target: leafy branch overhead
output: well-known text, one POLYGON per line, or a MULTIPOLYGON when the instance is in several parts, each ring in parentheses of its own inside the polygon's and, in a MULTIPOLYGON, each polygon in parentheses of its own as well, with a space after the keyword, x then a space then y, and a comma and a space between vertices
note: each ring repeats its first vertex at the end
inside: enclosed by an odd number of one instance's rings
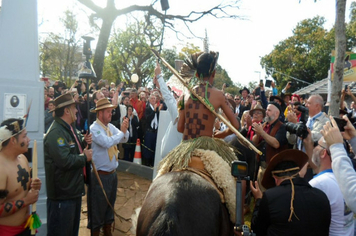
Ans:
POLYGON ((176 24, 175 21, 179 21, 185 25, 190 33, 195 36, 189 27, 189 23, 193 23, 200 20, 204 17, 208 16, 220 19, 242 19, 242 17, 237 15, 237 10, 239 10, 239 0, 225 1, 221 1, 214 6, 209 7, 205 10, 199 11, 192 11, 185 15, 176 15, 166 14, 156 9, 156 8, 160 9, 160 7, 157 0, 153 1, 152 4, 146 6, 134 5, 121 9, 117 9, 115 2, 115 0, 107 0, 106 5, 104 8, 97 5, 91 0, 77 0, 95 13, 90 16, 92 22, 98 19, 102 20, 100 31, 93 62, 93 65, 97 75, 98 79, 101 79, 103 70, 105 54, 107 48, 112 26, 116 18, 120 16, 136 12, 142 12, 145 14, 144 18, 148 25, 157 20, 171 30, 176 33, 177 37, 184 34, 175 29, 176 24))

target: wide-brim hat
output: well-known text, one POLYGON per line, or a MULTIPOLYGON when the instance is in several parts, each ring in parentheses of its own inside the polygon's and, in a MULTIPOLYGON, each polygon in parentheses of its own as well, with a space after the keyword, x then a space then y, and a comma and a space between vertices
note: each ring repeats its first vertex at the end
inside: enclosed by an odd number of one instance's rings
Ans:
POLYGON ((66 93, 64 94, 59 96, 54 100, 54 104, 55 108, 49 111, 52 112, 60 108, 68 106, 72 104, 78 103, 74 100, 74 99, 71 93, 66 93))
POLYGON ((265 117, 266 113, 265 109, 262 108, 264 107, 260 106, 262 105, 256 104, 254 108, 249 111, 249 113, 251 117, 253 116, 253 112, 258 110, 262 112, 263 113, 263 117, 265 117))
POLYGON ((282 162, 291 161, 295 163, 301 170, 308 161, 308 157, 306 153, 302 151, 295 149, 288 149, 279 153, 272 157, 267 167, 262 179, 262 184, 266 189, 271 188, 275 186, 275 180, 274 180, 272 172, 277 165, 282 162))
POLYGON ((246 90, 249 95, 250 93, 250 92, 248 88, 245 87, 239 91, 241 95, 243 91, 246 90))
POLYGON ((108 98, 103 98, 97 101, 99 102, 96 103, 96 107, 94 109, 90 110, 90 112, 95 113, 100 110, 107 109, 105 108, 110 108, 114 109, 118 106, 116 105, 111 104, 111 103, 108 98))
POLYGON ((282 105, 283 103, 284 105, 284 100, 279 96, 271 96, 269 100, 271 101, 275 101, 273 100, 276 99, 280 101, 282 105))

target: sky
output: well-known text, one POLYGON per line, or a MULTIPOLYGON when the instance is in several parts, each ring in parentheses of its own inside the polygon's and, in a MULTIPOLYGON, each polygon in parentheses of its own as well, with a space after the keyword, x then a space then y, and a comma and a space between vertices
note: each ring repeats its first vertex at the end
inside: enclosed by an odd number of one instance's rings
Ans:
MULTIPOLYGON (((210 46, 210 50, 219 51, 220 55, 218 63, 227 71, 234 83, 239 83, 246 86, 251 81, 258 81, 266 77, 265 71, 260 65, 260 58, 270 53, 273 49, 275 45, 293 35, 293 30, 299 22, 305 19, 310 19, 318 15, 325 17, 326 21, 324 26, 328 31, 332 28, 335 22, 335 13, 336 11, 335 0, 293 0, 240 0, 240 9, 235 13, 246 20, 219 19, 207 18, 193 24, 191 26, 192 31, 199 37, 204 37, 206 29, 208 36, 210 46)), ((63 12, 68 8, 76 12, 78 16, 79 26, 80 30, 79 34, 83 35, 90 34, 97 38, 97 35, 91 33, 88 24, 87 16, 89 11, 82 5, 74 0, 64 0, 58 1, 38 0, 39 30, 40 37, 44 37, 47 33, 60 29, 55 26, 61 23, 57 20, 63 16, 63 12)), ((167 14, 179 14, 183 15, 192 10, 198 11, 214 5, 222 0, 212 0, 208 1, 204 0, 168 0, 170 7, 167 11, 167 14)), ((173 45, 179 49, 184 46, 188 42, 201 47, 203 50, 203 43, 201 39, 187 39, 184 41, 178 41, 174 33, 166 29, 164 36, 163 48, 172 48, 173 45)), ((129 1, 117 1, 117 7, 121 8, 136 4, 139 5, 149 5, 153 0, 131 0, 129 1)), ((124 16, 116 19, 115 27, 123 27, 125 20, 124 16)), ((347 1, 346 23, 349 21, 349 8, 352 1, 347 1)), ((174 28, 184 30, 183 25, 177 24, 174 28)), ((93 0, 99 4, 104 4, 106 0, 93 0)), ((158 0, 157 9, 162 10, 158 0)), ((91 47, 95 47, 96 41, 94 41, 91 47)))

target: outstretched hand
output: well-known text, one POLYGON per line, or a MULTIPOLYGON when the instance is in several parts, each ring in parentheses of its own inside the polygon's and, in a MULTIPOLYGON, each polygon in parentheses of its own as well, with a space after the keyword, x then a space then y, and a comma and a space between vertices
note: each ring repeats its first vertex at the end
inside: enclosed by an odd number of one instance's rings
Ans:
POLYGON ((331 147, 330 146, 336 143, 343 143, 343 138, 336 122, 332 116, 330 116, 330 118, 331 124, 329 121, 324 125, 323 130, 320 131, 324 138, 327 145, 327 146, 331 147))
POLYGON ((343 119, 347 121, 347 123, 345 127, 344 126, 345 130, 345 131, 341 133, 344 139, 349 140, 354 137, 356 136, 356 130, 355 128, 348 118, 346 114, 345 116, 344 114, 343 119))
POLYGON ((254 180, 255 186, 253 185, 253 181, 250 181, 250 185, 251 191, 255 199, 261 199, 263 195, 262 191, 260 190, 259 185, 257 181, 255 181, 254 180))

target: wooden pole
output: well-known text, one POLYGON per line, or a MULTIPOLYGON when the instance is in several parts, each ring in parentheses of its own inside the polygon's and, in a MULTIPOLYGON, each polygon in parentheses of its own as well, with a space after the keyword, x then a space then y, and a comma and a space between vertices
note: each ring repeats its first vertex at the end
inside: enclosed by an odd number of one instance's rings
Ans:
POLYGON ((205 100, 192 89, 189 86, 174 68, 162 58, 156 50, 152 49, 151 49, 155 56, 160 60, 161 60, 164 65, 171 71, 190 92, 204 105, 217 117, 231 129, 236 135, 238 139, 241 143, 257 153, 257 154, 262 155, 262 152, 259 150, 253 145, 242 135, 239 132, 226 118, 219 114, 214 110, 214 108, 207 104, 205 100))
MULTIPOLYGON (((34 179, 38 177, 38 164, 37 147, 37 142, 35 139, 34 141, 33 153, 32 158, 32 179, 34 179)), ((35 214, 36 214, 36 203, 33 203, 32 206, 32 213, 35 214)), ((36 233, 36 229, 32 229, 31 231, 31 235, 35 235, 36 233)))

